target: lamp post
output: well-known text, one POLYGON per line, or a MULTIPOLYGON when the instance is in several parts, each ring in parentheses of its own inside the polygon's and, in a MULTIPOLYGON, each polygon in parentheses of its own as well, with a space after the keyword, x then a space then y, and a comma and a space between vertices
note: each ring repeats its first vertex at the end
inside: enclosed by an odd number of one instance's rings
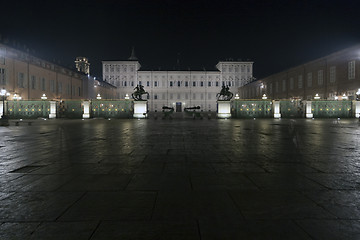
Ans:
POLYGON ((46 94, 44 93, 41 98, 42 100, 46 100, 47 98, 46 94))
POLYGON ((0 95, 2 99, 3 106, 3 110, 1 120, 1 125, 8 125, 7 117, 5 113, 5 102, 6 98, 11 94, 4 89, 1 89, 0 94, 0 95))
POLYGON ((99 100, 101 100, 101 98, 100 93, 99 95, 98 93, 96 98, 99 100))

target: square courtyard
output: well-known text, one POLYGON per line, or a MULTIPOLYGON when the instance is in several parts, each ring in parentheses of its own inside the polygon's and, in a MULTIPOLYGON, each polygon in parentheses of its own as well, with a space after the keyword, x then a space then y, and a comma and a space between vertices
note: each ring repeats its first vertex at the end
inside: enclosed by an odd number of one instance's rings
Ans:
POLYGON ((145 119, 141 120, 131 119, 43 120, 21 121, 18 127, 12 119, 9 127, 0 127, 0 239, 202 239, 360 239, 360 122, 356 119, 195 119, 181 119, 165 120, 145 119))

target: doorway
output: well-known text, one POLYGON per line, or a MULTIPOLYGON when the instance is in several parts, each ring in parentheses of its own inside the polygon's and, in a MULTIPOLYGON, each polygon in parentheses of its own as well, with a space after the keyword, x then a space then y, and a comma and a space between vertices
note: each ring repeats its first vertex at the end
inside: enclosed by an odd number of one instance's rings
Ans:
POLYGON ((176 102, 176 112, 182 112, 182 103, 180 102, 176 102))

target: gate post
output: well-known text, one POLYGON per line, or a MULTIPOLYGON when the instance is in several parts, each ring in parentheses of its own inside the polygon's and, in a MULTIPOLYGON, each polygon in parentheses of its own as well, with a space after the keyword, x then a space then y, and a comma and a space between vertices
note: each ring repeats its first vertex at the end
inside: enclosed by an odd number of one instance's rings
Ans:
POLYGON ((50 110, 49 119, 51 119, 56 118, 56 101, 50 101, 50 110))
POLYGON ((90 118, 90 102, 88 101, 83 101, 83 113, 82 117, 83 119, 87 119, 90 118))
POLYGON ((274 113, 274 118, 281 118, 280 107, 280 101, 276 100, 273 101, 274 113))
POLYGON ((305 113, 306 111, 306 118, 313 118, 312 107, 312 101, 306 101, 306 106, 305 111, 306 109, 305 113))

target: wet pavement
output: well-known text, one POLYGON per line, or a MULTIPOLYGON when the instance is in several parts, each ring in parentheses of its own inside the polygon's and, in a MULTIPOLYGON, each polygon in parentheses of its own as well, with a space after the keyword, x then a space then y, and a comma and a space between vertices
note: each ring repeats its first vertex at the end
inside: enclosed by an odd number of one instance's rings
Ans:
POLYGON ((0 239, 222 239, 360 239, 360 125, 357 119, 322 119, 308 120, 304 119, 208 120, 155 120, 144 120, 34 120, 31 126, 21 122, 18 127, 13 120, 10 127, 0 127, 0 239))

